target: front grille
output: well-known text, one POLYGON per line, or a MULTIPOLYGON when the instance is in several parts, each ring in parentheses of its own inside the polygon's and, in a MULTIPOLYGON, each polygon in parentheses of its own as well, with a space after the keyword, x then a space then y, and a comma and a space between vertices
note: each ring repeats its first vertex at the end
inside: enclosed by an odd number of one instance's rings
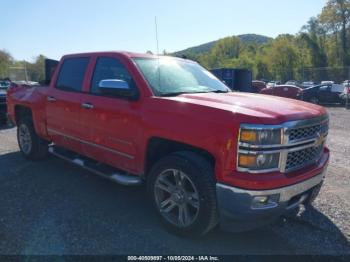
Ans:
POLYGON ((248 127, 251 129, 274 129, 282 130, 281 135, 281 144, 261 145, 254 145, 254 147, 249 147, 245 144, 240 142, 238 147, 239 153, 248 154, 279 154, 280 160, 277 167, 276 163, 271 169, 265 170, 264 169, 254 170, 240 167, 237 160, 237 166, 239 171, 254 173, 264 173, 274 171, 278 171, 282 173, 286 173, 298 170, 310 165, 315 164, 321 157, 324 151, 324 146, 328 133, 328 126, 329 124, 328 115, 325 115, 313 118, 286 122, 279 125, 275 125, 271 126, 267 125, 257 125, 255 128, 253 124, 248 127))
POLYGON ((317 125, 308 126, 306 127, 294 128, 289 131, 289 142, 304 140, 311 139, 317 137, 321 134, 327 134, 328 130, 328 121, 324 121, 324 122, 316 124, 317 125))
POLYGON ((311 147, 300 150, 299 151, 289 152, 287 156, 286 169, 286 171, 291 171, 289 170, 301 168, 316 161, 320 156, 323 150, 323 144, 320 145, 315 147, 311 147))
POLYGON ((0 104, 5 104, 6 102, 6 96, 0 96, 0 104))

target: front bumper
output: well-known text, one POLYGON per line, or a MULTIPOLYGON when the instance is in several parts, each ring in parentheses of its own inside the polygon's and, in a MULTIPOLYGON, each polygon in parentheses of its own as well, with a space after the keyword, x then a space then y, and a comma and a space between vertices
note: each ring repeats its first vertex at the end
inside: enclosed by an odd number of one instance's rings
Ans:
POLYGON ((323 172, 309 179, 296 184, 271 190, 246 190, 218 183, 216 184, 217 198, 220 216, 220 224, 225 230, 234 231, 242 231, 251 229, 270 223, 277 218, 302 204, 312 201, 317 195, 320 189, 326 173, 326 168, 324 168, 323 172))

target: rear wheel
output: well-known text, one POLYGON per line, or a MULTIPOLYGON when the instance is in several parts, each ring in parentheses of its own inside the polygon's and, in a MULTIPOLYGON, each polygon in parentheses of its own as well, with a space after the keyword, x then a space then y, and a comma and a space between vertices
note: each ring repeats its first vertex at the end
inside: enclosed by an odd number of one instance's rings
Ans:
POLYGON ((36 160, 43 159, 47 155, 48 147, 48 143, 44 140, 39 137, 36 133, 31 118, 24 118, 19 120, 17 131, 17 138, 19 147, 22 154, 27 158, 32 160, 36 160))
POLYGON ((200 236, 205 234, 217 225, 218 221, 216 198, 215 183, 213 175, 213 169, 209 163, 201 157, 191 152, 179 152, 171 155, 160 160, 151 170, 148 184, 149 194, 155 208, 162 222, 169 231, 184 236, 200 236))

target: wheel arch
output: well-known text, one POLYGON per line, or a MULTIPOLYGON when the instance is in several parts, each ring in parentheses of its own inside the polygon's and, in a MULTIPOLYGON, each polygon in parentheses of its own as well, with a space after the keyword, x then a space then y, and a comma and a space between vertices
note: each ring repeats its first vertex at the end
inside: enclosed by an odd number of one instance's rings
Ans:
POLYGON ((181 155, 185 156, 187 151, 188 152, 194 153, 208 161, 209 164, 212 165, 213 169, 215 168, 216 160, 215 156, 211 153, 204 149, 188 144, 168 139, 157 137, 153 137, 149 139, 147 144, 145 160, 144 167, 144 174, 146 178, 149 172, 154 164, 162 158, 173 153, 177 152, 181 153, 181 155))
POLYGON ((19 122, 21 118, 27 117, 33 120, 33 116, 31 108, 30 108, 26 106, 20 105, 16 105, 15 108, 15 120, 17 124, 19 122))

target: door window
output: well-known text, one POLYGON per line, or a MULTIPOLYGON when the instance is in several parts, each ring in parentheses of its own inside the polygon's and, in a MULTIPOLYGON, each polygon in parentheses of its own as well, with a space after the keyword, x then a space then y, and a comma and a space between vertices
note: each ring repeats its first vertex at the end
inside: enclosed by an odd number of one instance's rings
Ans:
POLYGON ((131 76, 125 66, 118 60, 114 58, 106 57, 100 57, 97 61, 91 84, 91 91, 89 91, 93 94, 100 94, 102 93, 99 87, 100 80, 113 79, 123 80, 127 82, 130 88, 136 88, 135 84, 131 76))
POLYGON ((318 89, 321 91, 325 91, 329 89, 329 87, 327 84, 326 86, 322 86, 318 89))
POLYGON ((340 93, 344 91, 344 87, 343 85, 335 84, 333 85, 332 86, 331 91, 334 92, 338 92, 340 93))
POLYGON ((62 90, 75 92, 79 92, 82 90, 82 86, 85 74, 89 60, 89 58, 85 57, 80 57, 78 58, 67 58, 63 63, 60 70, 56 85, 57 88, 62 90))

